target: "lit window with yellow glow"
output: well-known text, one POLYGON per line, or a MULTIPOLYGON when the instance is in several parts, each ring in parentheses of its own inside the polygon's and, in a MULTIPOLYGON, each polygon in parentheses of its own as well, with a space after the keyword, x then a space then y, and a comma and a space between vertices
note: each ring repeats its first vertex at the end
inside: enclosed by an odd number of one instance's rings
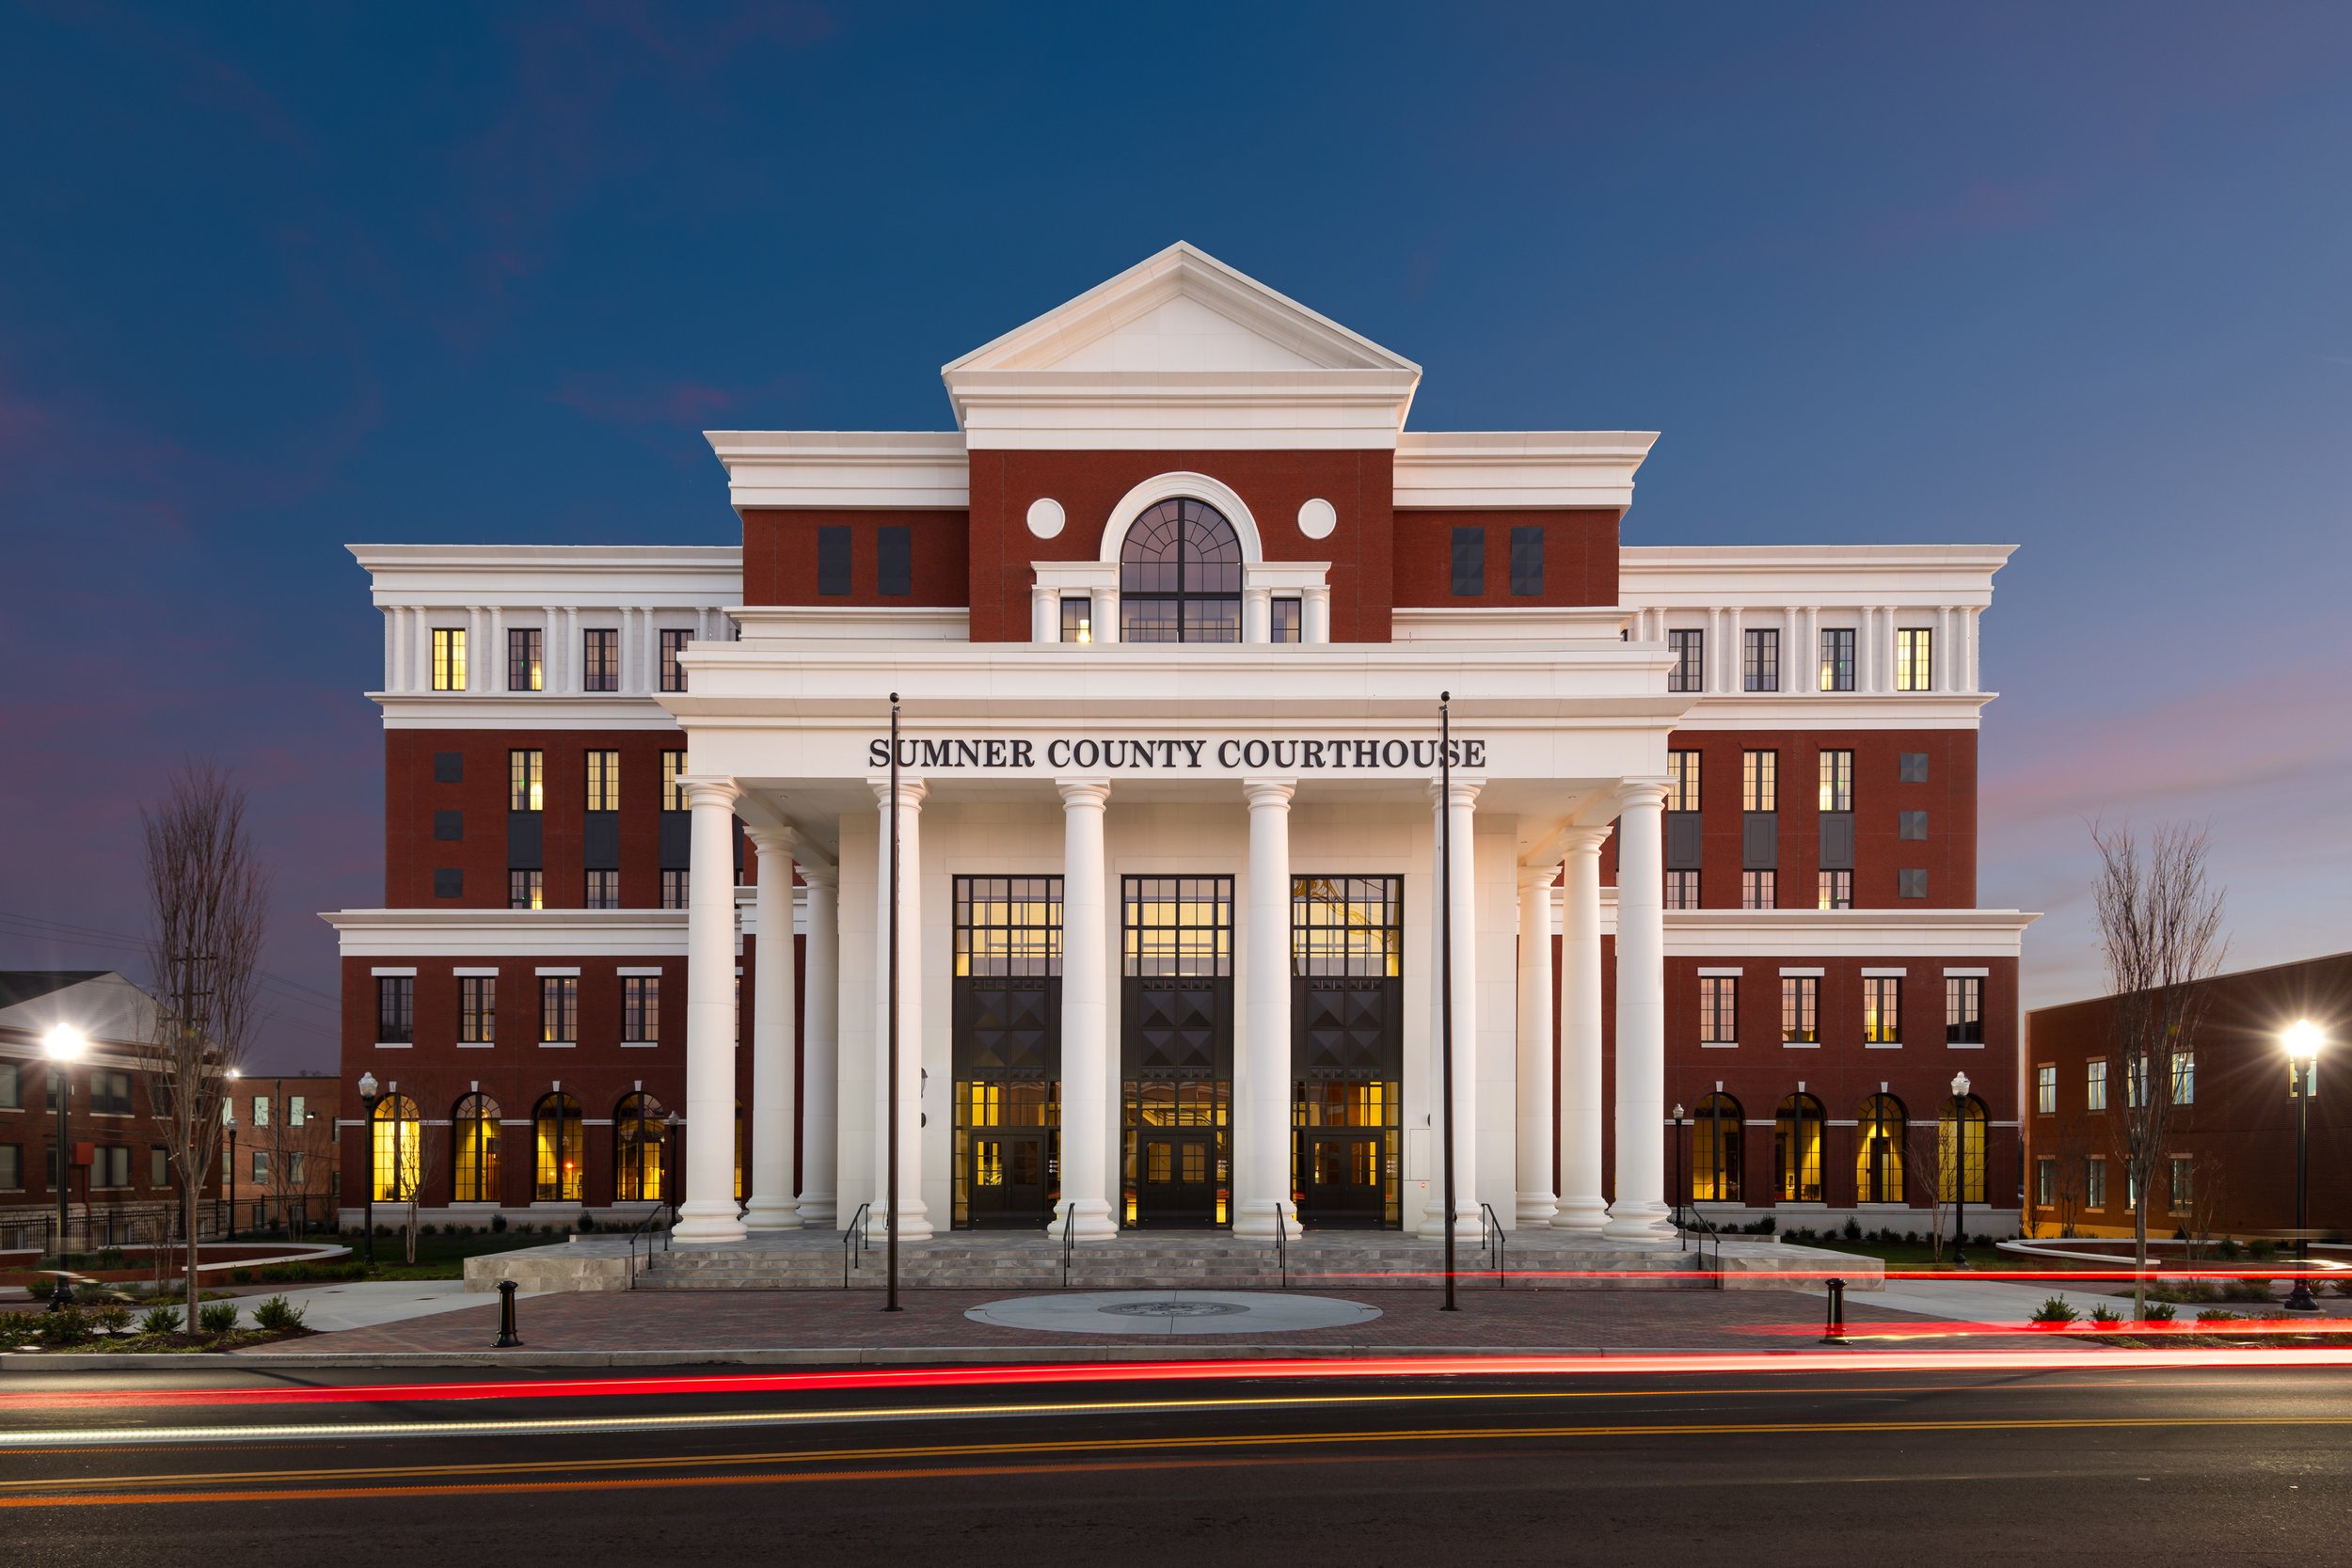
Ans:
POLYGON ((380 1101, 374 1109, 373 1126, 374 1197, 379 1200, 405 1201, 417 1196, 421 1176, 421 1119, 416 1101, 404 1095, 389 1095, 380 1101))
POLYGON ((1742 811, 1756 813, 1772 813, 1777 811, 1777 751, 1751 751, 1742 752, 1742 811))
POLYGON ((432 629, 431 689, 437 691, 457 691, 465 689, 467 685, 467 669, 466 632, 464 628, 437 627, 432 629))
POLYGON ((618 752, 613 750, 597 750, 586 752, 586 810, 593 812, 617 812, 619 804, 620 769, 618 752))
POLYGON ((1700 810, 1700 752, 1677 750, 1669 752, 1669 792, 1663 808, 1670 812, 1696 812, 1700 810))
POLYGON ((543 808, 543 752, 537 750, 510 750, 510 811, 540 812, 543 808))
POLYGON ((671 750, 661 752, 662 784, 661 810, 668 812, 685 812, 689 807, 679 781, 687 769, 687 752, 671 750))
POLYGON ((1820 795, 1819 809, 1823 812, 1850 812, 1853 810, 1853 752, 1850 750, 1830 750, 1820 752, 1820 795))
POLYGON ((1864 1037, 1867 1044, 1892 1045, 1900 1042, 1900 979, 1897 977, 1866 975, 1864 979, 1864 1037))
POLYGON ((1060 641, 1067 643, 1091 643, 1091 601, 1088 596, 1063 596, 1059 601, 1060 620, 1060 641))
POLYGON ((1925 627, 1898 628, 1896 635, 1896 690, 1908 692, 1923 692, 1932 689, 1932 629, 1925 627))

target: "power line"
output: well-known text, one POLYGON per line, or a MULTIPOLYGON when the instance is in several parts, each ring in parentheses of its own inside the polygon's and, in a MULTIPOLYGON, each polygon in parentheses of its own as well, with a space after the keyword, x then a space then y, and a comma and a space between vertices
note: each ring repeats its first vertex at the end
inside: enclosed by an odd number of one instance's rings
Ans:
MULTIPOLYGON (((150 951, 147 942, 124 934, 13 911, 0 911, 0 935, 45 939, 144 955, 150 951)), ((260 970, 257 974, 265 989, 283 1001, 314 1007, 340 1019, 341 1006, 337 997, 274 972, 260 970)))

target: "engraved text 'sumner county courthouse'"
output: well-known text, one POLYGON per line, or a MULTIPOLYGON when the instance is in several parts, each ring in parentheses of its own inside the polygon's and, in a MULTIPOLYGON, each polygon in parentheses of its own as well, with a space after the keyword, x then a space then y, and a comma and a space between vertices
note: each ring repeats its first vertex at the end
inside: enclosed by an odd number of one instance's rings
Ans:
POLYGON ((714 432, 741 546, 357 546, 385 623, 386 907, 332 913, 343 960, 346 1195, 368 1168, 356 1081, 377 1079, 374 1183, 440 1214, 628 1212, 682 1190, 681 1243, 845 1221, 882 1191, 883 1108, 901 1108, 902 1235, 1068 1219, 1081 1241, 1130 1227, 1440 1227, 1436 900, 1454 919, 1457 1224, 1661 1233, 1679 1183, 1716 1221, 1919 1227, 1961 1116, 1972 1229, 2013 1227, 2019 1198, 2018 951, 2028 914, 1976 908, 1979 620, 2008 546, 1621 546, 1649 433, 1414 431, 1418 366, 1182 245, 946 366, 949 433, 714 432), (883 1082, 885 829, 895 809, 901 839, 898 1077, 883 1082), (1454 783, 1439 798, 1438 692, 1453 692, 1454 783), (887 694, 904 700, 901 781, 889 798, 887 694), (1438 887, 1438 814, 1453 825, 1451 883, 1438 887))

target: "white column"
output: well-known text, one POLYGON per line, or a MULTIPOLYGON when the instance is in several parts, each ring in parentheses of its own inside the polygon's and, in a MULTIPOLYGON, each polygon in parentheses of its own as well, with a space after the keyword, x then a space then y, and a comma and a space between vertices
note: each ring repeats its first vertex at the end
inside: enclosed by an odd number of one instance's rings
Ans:
POLYGON ((755 827, 747 833, 756 852, 755 909, 757 932, 755 953, 749 1181, 751 1196, 743 1222, 752 1231, 799 1228, 802 1219, 792 1180, 793 1147, 798 1122, 793 1067, 794 1027, 793 838, 788 832, 755 827))
POLYGON ((1116 586, 1093 588, 1090 592, 1090 640, 1096 643, 1115 643, 1120 641, 1119 604, 1119 592, 1116 586))
POLYGON ((1551 887, 1559 869, 1556 865, 1520 866, 1518 875, 1518 998, 1515 1087, 1516 1121, 1516 1217, 1520 1227, 1549 1227, 1558 1206, 1552 1180, 1553 1148, 1551 887))
POLYGON ((1664 1017, 1662 891, 1662 806, 1666 789, 1661 782, 1629 784, 1619 796, 1621 830, 1615 955, 1617 1020, 1616 1036, 1615 1197, 1604 1233, 1613 1238, 1641 1240, 1669 1234, 1664 1191, 1664 1017))
POLYGON ((803 1023, 800 1218, 804 1226, 829 1227, 835 1224, 839 1117, 837 1049, 838 975, 837 872, 832 867, 803 865, 800 871, 807 889, 808 928, 805 954, 806 992, 803 1023))
POLYGON ((1798 689, 1808 694, 1819 695, 1820 687, 1820 607, 1816 605, 1804 606, 1802 640, 1798 651, 1798 689))
POLYGON ((1962 640, 1965 647, 1962 690, 1981 691, 1980 641, 1980 610, 1972 607, 1963 610, 1962 640))
POLYGON ((400 689, 401 611, 397 608, 385 607, 382 610, 384 632, 384 659, 382 690, 392 691, 400 689))
POLYGON ((1933 689, 1943 692, 1959 691, 1958 628, 1961 613, 1957 608, 1948 606, 1938 609, 1933 641, 1933 689))
POLYGON ((1243 641, 1252 643, 1263 643, 1271 641, 1270 588, 1245 585, 1243 593, 1243 641))
POLYGON ((1065 816, 1061 1047, 1062 1103, 1060 1141, 1063 1206, 1072 1237, 1084 1242, 1117 1235, 1109 1147, 1111 1107, 1110 1020, 1104 832, 1109 784, 1102 779, 1058 779, 1065 816))
POLYGON ((1236 1192, 1232 1228, 1237 1236, 1272 1237, 1279 1226, 1296 1227, 1290 1182, 1291 995, 1290 990, 1291 879, 1288 819, 1295 781, 1258 778, 1243 783, 1249 814, 1247 902, 1248 930, 1241 978, 1243 1022, 1234 1132, 1236 1192))
MULTIPOLYGON (((1474 806, 1481 785, 1456 777, 1452 784, 1452 800, 1441 800, 1438 784, 1431 783, 1430 795, 1440 825, 1451 819, 1451 879, 1438 893, 1445 900, 1452 948, 1452 983, 1454 1210, 1453 1224, 1455 1236, 1475 1240, 1482 1232, 1476 1180, 1476 919, 1474 863, 1474 806)), ((1440 1234, 1444 1221, 1443 1173, 1444 1148, 1442 1048, 1433 1032, 1430 1056, 1433 1077, 1431 1110, 1433 1175, 1424 1214, 1423 1234, 1440 1234)), ((1433 1006, 1438 1006, 1441 956, 1432 966, 1433 1006)), ((1433 901, 1433 942, 1437 934, 1433 901)))
POLYGON ((509 681, 503 606, 493 605, 488 611, 487 646, 485 650, 485 657, 484 689, 497 691, 507 690, 509 681))
POLYGON ((1053 589, 1044 585, 1035 585, 1032 590, 1032 641, 1040 644, 1059 641, 1058 596, 1053 589))
POLYGON ((408 690, 424 691, 431 689, 431 614, 425 607, 412 607, 407 612, 410 626, 408 690))
POLYGON ((1330 640, 1330 591, 1327 585, 1309 586, 1303 593, 1302 618, 1302 641, 1308 643, 1328 643, 1330 640))
POLYGON ((739 792, 732 779, 704 777, 682 781, 691 816, 691 863, 688 931, 687 1147, 686 1196, 673 1238, 679 1243, 725 1243, 745 1239, 733 1192, 735 1106, 735 915, 731 862, 733 805, 739 792))
POLYGON ((553 693, 562 690, 560 670, 560 641, 562 634, 561 610, 555 606, 543 606, 542 654, 541 686, 544 693, 553 693))
POLYGON ((889 1077, 889 907, 891 899, 891 793, 888 780, 873 781, 880 815, 876 895, 875 1032, 874 1213, 876 1224, 888 1227, 889 1118, 898 1117, 898 1232, 901 1242, 924 1241, 933 1234, 922 1194, 922 973, 919 817, 928 786, 920 780, 900 779, 897 807, 901 864, 898 880, 898 1073, 895 1085, 889 1077))
POLYGON ((1604 827, 1572 829, 1566 838, 1559 987, 1561 1044, 1559 1086, 1560 1192, 1554 1227, 1597 1233, 1609 1216, 1603 1195, 1603 1030, 1599 854, 1610 830, 1604 827))

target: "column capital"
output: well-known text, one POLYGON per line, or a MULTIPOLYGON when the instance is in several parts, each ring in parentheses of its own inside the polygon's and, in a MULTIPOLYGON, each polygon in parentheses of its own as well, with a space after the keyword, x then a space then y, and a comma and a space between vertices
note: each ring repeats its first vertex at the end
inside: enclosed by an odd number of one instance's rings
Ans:
POLYGON ((1518 883, 1522 890, 1538 890, 1548 888, 1559 878, 1561 868, 1557 863, 1544 864, 1522 863, 1518 868, 1518 883))
POLYGON ((1604 823, 1593 826, 1570 826, 1563 831, 1560 841, 1564 855, 1597 855, 1613 832, 1612 825, 1604 823))
POLYGON ((1089 806, 1100 807, 1106 802, 1111 790, 1110 783, 1106 777, 1070 777, 1055 779, 1055 784, 1066 808, 1089 806))
POLYGON ((1296 785, 1295 779, 1278 778, 1244 779, 1242 788, 1250 808, 1279 806, 1287 809, 1295 794, 1296 785))
POLYGON ((677 781, 690 808, 713 807, 730 811, 742 793, 735 779, 720 776, 682 776, 677 781))
MULTIPOLYGON (((1474 776, 1466 778, 1457 772, 1451 781, 1452 803, 1461 807, 1473 807, 1484 784, 1483 777, 1474 776)), ((1434 806, 1438 803, 1444 788, 1439 780, 1433 778, 1426 783, 1428 796, 1434 806)))
MULTIPOLYGON (((898 803, 901 808, 918 809, 928 795, 928 784, 922 778, 902 778, 898 782, 898 803)), ((890 802, 891 784, 887 776, 868 779, 879 806, 885 806, 890 802)))
POLYGON ((1629 780, 1620 784, 1615 797, 1619 813, 1631 809, 1661 810, 1670 789, 1667 782, 1661 780, 1629 780))
POLYGON ((838 874, 837 867, 828 864, 814 864, 806 863, 796 863, 796 867, 803 882, 812 887, 821 887, 832 888, 837 885, 838 874))
POLYGON ((745 835, 758 852, 764 855, 776 854, 791 857, 800 847, 800 836, 797 831, 787 826, 768 826, 746 821, 745 835))

